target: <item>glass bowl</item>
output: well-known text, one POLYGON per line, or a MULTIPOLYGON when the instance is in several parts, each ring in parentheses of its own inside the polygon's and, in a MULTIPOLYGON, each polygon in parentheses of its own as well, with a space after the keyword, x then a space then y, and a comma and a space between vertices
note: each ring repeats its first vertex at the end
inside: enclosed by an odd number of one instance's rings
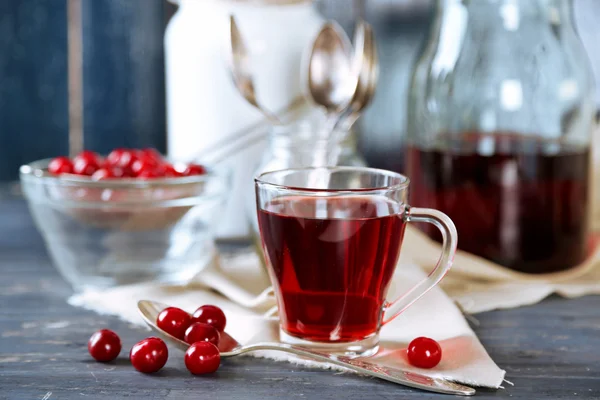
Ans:
POLYGON ((36 225, 44 238, 49 254, 60 273, 77 291, 89 287, 98 288, 149 281, 182 284, 187 282, 212 261, 216 251, 212 233, 215 221, 226 198, 226 191, 229 186, 229 174, 208 170, 205 175, 147 180, 123 179, 96 181, 75 175, 55 176, 47 172, 48 160, 42 160, 20 167, 20 177, 23 191, 36 225))

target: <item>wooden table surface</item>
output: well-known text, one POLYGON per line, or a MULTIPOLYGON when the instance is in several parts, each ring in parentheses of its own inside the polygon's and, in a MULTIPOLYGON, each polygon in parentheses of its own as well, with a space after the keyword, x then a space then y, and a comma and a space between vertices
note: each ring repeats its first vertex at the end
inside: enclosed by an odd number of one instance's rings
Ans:
MULTIPOLYGON (((41 238, 35 229, 23 200, 16 196, 2 194, 0 201, 0 399, 28 400, 137 398, 150 400, 157 399, 343 399, 347 400, 380 399, 441 399, 446 396, 422 392, 385 382, 353 375, 298 367, 290 364, 244 357, 226 360, 215 375, 202 377, 191 376, 183 366, 182 355, 174 349, 165 369, 154 375, 142 375, 130 366, 127 357, 128 349, 137 341, 147 336, 147 332, 116 319, 69 306, 66 302, 71 290, 50 263, 41 238), (123 341, 124 349, 116 364, 102 364, 92 361, 87 352, 87 340, 93 331, 106 327, 118 331, 123 341)), ((551 298, 538 305, 477 315, 480 325, 475 330, 492 357, 507 372, 506 379, 515 383, 497 391, 481 389, 476 397, 482 399, 503 398, 531 400, 544 399, 600 399, 600 297, 590 297, 573 300, 551 298)))

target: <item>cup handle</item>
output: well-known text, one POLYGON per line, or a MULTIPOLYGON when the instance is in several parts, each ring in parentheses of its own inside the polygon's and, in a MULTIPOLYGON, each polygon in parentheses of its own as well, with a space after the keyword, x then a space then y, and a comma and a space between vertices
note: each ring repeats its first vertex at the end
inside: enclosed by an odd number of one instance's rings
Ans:
POLYGON ((403 216, 405 222, 421 222, 430 223, 437 227, 442 234, 443 241, 442 246, 442 253, 433 271, 423 280, 411 289, 404 295, 392 302, 387 302, 384 306, 383 324, 386 324, 395 318, 409 307, 431 289, 438 284, 449 271, 452 265, 457 246, 457 233, 455 225, 449 217, 443 213, 437 210, 424 208, 415 208, 407 207, 403 216))

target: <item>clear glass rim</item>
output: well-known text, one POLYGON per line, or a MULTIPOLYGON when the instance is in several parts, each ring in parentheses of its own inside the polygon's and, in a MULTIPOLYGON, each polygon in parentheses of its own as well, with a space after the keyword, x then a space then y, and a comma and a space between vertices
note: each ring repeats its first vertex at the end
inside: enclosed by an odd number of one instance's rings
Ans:
POLYGON ((410 183, 410 179, 404 175, 391 171, 382 169, 367 167, 354 167, 339 166, 335 167, 314 167, 292 168, 265 172, 254 178, 255 184, 269 187, 275 189, 313 193, 361 193, 377 191, 393 191, 407 189, 410 183), (361 173, 370 173, 383 175, 399 179, 400 183, 387 186, 377 186, 361 188, 335 189, 329 189, 305 187, 283 185, 270 182, 266 179, 269 176, 285 173, 296 173, 312 171, 317 171, 322 170, 334 172, 348 172, 353 171, 361 173))

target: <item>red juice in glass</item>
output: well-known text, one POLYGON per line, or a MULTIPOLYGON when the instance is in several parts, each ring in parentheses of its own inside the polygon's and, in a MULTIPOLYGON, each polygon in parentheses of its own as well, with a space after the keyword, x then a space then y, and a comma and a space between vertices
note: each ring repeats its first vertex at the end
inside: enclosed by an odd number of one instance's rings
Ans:
POLYGON ((290 334, 316 341, 350 341, 361 340, 376 331, 380 321, 387 288, 396 265, 405 227, 402 215, 393 210, 393 205, 384 199, 372 197, 319 198, 305 197, 275 199, 258 212, 262 238, 269 243, 267 254, 280 291, 280 303, 284 308, 281 318, 282 328, 290 334))

